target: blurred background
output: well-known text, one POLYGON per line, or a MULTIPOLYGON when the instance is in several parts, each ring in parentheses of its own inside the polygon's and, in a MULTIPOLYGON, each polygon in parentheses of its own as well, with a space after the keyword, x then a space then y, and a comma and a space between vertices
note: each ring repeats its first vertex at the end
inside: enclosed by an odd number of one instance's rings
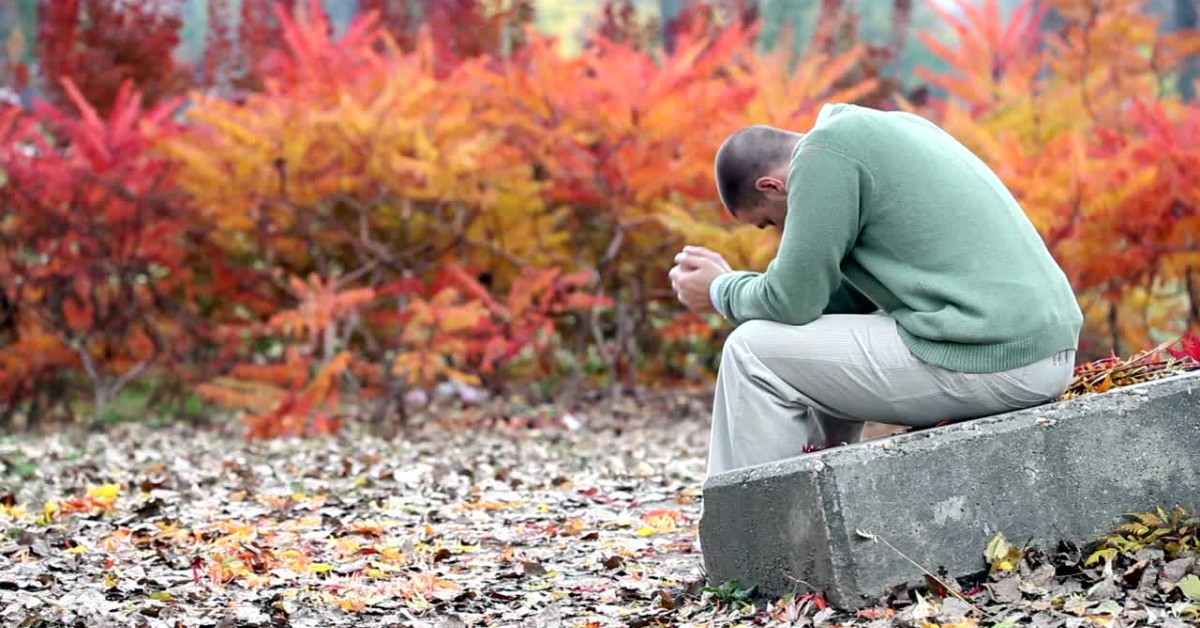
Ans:
POLYGON ((0 416, 10 424, 103 423, 138 417, 240 417, 251 436, 333 432, 349 421, 390 425, 431 404, 478 405, 491 398, 574 406, 598 398, 641 398, 661 390, 707 396, 727 326, 715 318, 685 314, 674 300, 666 275, 675 251, 688 242, 715 248, 739 268, 764 269, 777 243, 769 233, 734 225, 716 202, 710 164, 721 139, 737 127, 758 122, 805 130, 826 101, 910 110, 938 122, 986 160, 1011 187, 1074 284, 1087 317, 1080 363, 1150 351, 1200 329, 1199 111, 1194 102, 1200 55, 1196 0, 176 0, 2 0, 0 6, 4 56, 0 72, 0 416))
MULTIPOLYGON (((892 36, 898 8, 908 22, 907 29, 925 32, 941 42, 952 42, 956 31, 941 15, 963 15, 959 0, 931 0, 894 3, 889 0, 763 0, 745 1, 699 0, 719 11, 738 11, 741 7, 764 18, 758 43, 767 49, 776 46, 783 29, 794 29, 795 40, 790 44, 800 51, 808 44, 820 21, 843 11, 855 12, 857 36, 874 43, 887 42, 892 36)), ((606 21, 634 20, 643 28, 649 44, 663 46, 671 37, 671 27, 692 8, 694 0, 531 0, 515 3, 509 0, 479 2, 492 10, 521 5, 528 14, 524 19, 540 32, 559 38, 559 50, 568 55, 576 54, 606 21)), ((245 3, 255 4, 257 0, 167 0, 153 3, 176 18, 180 26, 175 54, 192 64, 204 56, 214 12, 224 10, 237 21, 245 3)), ((6 0, 0 3, 0 24, 8 25, 4 36, 24 63, 36 63, 39 5, 51 5, 43 0, 6 0)), ((341 33, 360 13, 375 9, 408 16, 408 27, 439 2, 420 0, 329 0, 323 3, 334 31, 341 33)), ((1154 18, 1158 29, 1165 32, 1196 28, 1197 9, 1195 0, 1146 0, 1136 3, 1140 11, 1154 18)), ((905 37, 891 74, 906 85, 918 84, 913 70, 919 66, 945 71, 946 63, 918 38, 905 37)), ((1006 19, 1026 4, 1024 0, 996 0, 1001 13, 1006 19)), ((1062 24, 1061 16, 1049 5, 1049 19, 1043 21, 1043 28, 1052 29, 1062 24)), ((88 5, 87 0, 67 0, 68 5, 88 5)), ((986 0, 977 0, 966 4, 982 7, 986 0)), ((453 0, 440 4, 468 6, 453 0)), ((1107 3, 1097 2, 1095 7, 1102 8, 1107 3)))

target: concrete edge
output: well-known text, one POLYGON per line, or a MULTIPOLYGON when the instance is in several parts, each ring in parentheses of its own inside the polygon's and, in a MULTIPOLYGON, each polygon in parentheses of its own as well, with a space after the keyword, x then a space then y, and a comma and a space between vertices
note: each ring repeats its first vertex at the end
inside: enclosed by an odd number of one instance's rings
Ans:
MULTIPOLYGON (((848 527, 844 512, 841 492, 838 487, 836 474, 829 472, 829 466, 823 465, 815 478, 818 492, 823 502, 832 506, 829 510, 821 509, 821 519, 825 529, 827 539, 833 540, 835 536, 843 536, 848 527)), ((831 572, 835 591, 857 589, 857 570, 853 569, 852 556, 830 551, 831 572)), ((831 598, 830 602, 839 603, 831 598)), ((831 595, 830 591, 824 594, 831 595)))
POLYGON ((825 465, 819 458, 810 453, 795 457, 778 460, 732 470, 708 478, 704 483, 704 489, 723 488, 727 486, 758 482, 766 478, 784 475, 792 475, 798 472, 819 472, 824 469, 825 465))

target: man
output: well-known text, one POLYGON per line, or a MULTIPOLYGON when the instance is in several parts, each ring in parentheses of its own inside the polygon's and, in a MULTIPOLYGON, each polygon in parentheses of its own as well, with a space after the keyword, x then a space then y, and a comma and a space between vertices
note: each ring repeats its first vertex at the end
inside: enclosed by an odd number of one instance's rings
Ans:
POLYGON ((843 104, 825 105, 807 135, 759 125, 733 133, 719 149, 715 162, 717 188, 724 206, 739 222, 782 230, 778 254, 763 273, 732 270, 719 254, 699 247, 685 247, 669 274, 680 301, 692 311, 716 311, 736 326, 725 342, 716 386, 708 467, 709 475, 801 454, 806 445, 829 446, 859 441, 865 420, 920 427, 990 415, 1045 403, 1062 394, 1071 381, 1082 318, 1072 287, 1017 201, 990 169, 953 137, 920 116, 843 104))

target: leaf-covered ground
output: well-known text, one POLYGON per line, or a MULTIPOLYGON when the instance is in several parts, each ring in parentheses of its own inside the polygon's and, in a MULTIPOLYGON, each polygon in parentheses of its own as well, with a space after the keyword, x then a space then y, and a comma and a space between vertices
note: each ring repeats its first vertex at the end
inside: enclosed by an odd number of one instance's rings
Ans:
POLYGON ((392 440, 360 435, 333 439, 244 442, 232 434, 181 426, 159 429, 126 425, 105 435, 6 438, 0 446, 0 524, 7 530, 0 547, 0 625, 26 627, 76 626, 225 627, 244 626, 646 626, 650 625, 989 626, 1003 620, 1038 626, 1187 626, 1197 608, 1183 592, 1200 566, 1149 552, 1106 570, 1080 568, 1081 552, 1033 555, 971 592, 970 602, 893 594, 890 605, 851 616, 827 608, 814 596, 745 602, 736 589, 704 590, 696 538, 707 431, 705 411, 692 405, 679 420, 663 409, 624 416, 550 416, 540 423, 429 424, 392 440))

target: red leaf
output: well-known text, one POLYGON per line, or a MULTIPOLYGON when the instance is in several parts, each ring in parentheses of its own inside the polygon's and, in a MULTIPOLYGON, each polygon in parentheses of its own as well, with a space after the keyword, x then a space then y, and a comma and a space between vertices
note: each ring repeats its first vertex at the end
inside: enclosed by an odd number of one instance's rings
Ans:
POLYGON ((1183 359, 1188 358, 1200 362, 1200 335, 1197 335, 1195 331, 1189 330, 1178 342, 1182 348, 1171 347, 1167 349, 1171 356, 1177 359, 1183 359))

